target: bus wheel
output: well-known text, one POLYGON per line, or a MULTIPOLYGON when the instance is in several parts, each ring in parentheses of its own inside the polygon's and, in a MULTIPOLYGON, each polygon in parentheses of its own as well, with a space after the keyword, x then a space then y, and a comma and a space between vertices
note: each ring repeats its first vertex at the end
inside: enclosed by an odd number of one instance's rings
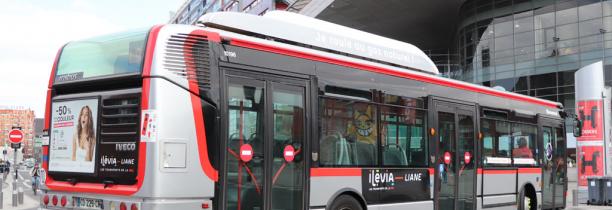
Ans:
POLYGON ((535 201, 537 201, 529 194, 527 194, 525 189, 523 189, 520 194, 519 196, 518 209, 521 210, 529 210, 536 209, 536 205, 537 205, 535 201))
POLYGON ((332 204, 330 209, 333 210, 362 210, 362 207, 359 202, 352 197, 353 196, 346 195, 342 195, 337 198, 336 198, 332 204))

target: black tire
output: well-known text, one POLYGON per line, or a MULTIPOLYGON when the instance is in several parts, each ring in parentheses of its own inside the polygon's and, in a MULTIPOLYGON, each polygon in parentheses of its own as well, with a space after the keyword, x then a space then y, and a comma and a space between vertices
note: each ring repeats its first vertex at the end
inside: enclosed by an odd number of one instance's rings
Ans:
POLYGON ((330 210, 363 210, 363 209, 360 203, 351 196, 347 195, 342 195, 337 198, 334 201, 331 206, 330 210))
POLYGON ((519 195, 518 204, 518 210, 535 210, 537 206, 537 204, 536 200, 533 195, 527 194, 525 191, 525 189, 522 189, 519 195))

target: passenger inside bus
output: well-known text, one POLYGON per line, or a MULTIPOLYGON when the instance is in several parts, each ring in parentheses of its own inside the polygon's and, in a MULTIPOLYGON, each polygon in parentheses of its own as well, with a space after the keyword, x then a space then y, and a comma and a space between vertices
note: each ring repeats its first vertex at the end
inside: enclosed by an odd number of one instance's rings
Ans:
POLYGON ((531 150, 529 148, 527 144, 527 141, 525 137, 519 137, 518 139, 518 143, 519 147, 514 149, 513 149, 512 153, 515 158, 533 158, 533 154, 531 150))

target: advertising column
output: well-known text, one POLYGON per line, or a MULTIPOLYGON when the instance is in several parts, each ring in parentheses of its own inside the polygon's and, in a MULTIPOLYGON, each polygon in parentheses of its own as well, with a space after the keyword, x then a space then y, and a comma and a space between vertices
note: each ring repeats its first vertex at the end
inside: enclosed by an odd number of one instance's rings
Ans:
POLYGON ((603 65, 601 61, 582 68, 575 73, 575 84, 576 114, 582 122, 582 136, 577 138, 576 146, 577 152, 578 187, 580 191, 581 197, 586 197, 587 183, 587 178, 593 176, 602 176, 606 175, 606 154, 604 148, 604 125, 603 102, 604 82, 603 65))

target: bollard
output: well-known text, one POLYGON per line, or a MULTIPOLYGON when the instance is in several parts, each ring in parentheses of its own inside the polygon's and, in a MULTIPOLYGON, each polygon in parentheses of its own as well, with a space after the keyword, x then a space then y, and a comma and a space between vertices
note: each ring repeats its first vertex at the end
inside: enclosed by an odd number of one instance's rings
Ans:
POLYGON ((3 184, 4 180, 1 176, 0 178, 0 209, 3 209, 3 184))
POLYGON ((572 191, 572 206, 577 206, 578 204, 578 191, 579 190, 575 189, 573 190, 572 191))
POLYGON ((23 189, 24 188, 20 187, 18 189, 18 202, 21 206, 23 204, 24 200, 24 194, 23 189))
POLYGON ((13 207, 17 207, 18 203, 17 195, 17 191, 15 188, 12 192, 12 205, 13 207))

